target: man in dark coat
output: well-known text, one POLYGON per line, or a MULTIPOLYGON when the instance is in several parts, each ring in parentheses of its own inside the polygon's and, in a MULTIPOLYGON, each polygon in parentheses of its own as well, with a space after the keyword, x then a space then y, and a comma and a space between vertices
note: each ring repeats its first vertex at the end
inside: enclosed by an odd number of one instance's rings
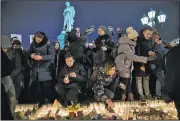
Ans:
MULTIPOLYGON (((140 100, 144 100, 145 98, 148 99, 152 99, 151 94, 150 96, 149 81, 149 64, 147 63, 148 64, 139 63, 135 63, 136 81, 137 90, 139 95, 140 100), (143 90, 144 88, 145 95, 144 97, 143 90)), ((153 44, 151 38, 153 33, 153 29, 150 27, 148 26, 141 30, 141 33, 140 31, 139 36, 137 42, 136 51, 136 55, 140 56, 149 57, 147 56, 152 56, 156 53, 152 52, 152 46, 153 44)))
POLYGON ((180 53, 180 43, 179 45, 175 47, 170 50, 169 51, 166 56, 166 67, 165 84, 166 94, 171 100, 172 101, 166 99, 165 102, 170 103, 168 102, 174 101, 178 114, 179 119, 180 121, 180 93, 179 95, 180 89, 180 70, 179 72, 180 64, 180 57, 179 59, 180 53))
POLYGON ((42 105, 45 101, 46 100, 51 102, 53 99, 51 92, 52 90, 52 77, 54 58, 55 50, 53 45, 49 44, 48 43, 48 39, 45 33, 39 31, 35 33, 34 39, 30 46, 30 48, 28 51, 29 55, 32 59, 32 79, 36 84, 37 82, 37 86, 38 92, 40 94, 37 95, 39 99, 38 100, 42 105))
POLYGON ((78 95, 81 91, 82 85, 83 87, 83 82, 87 81, 86 80, 86 72, 83 66, 83 65, 76 63, 73 57, 70 53, 67 53, 65 56, 66 65, 64 67, 60 72, 60 73, 57 85, 56 84, 55 88, 61 99, 63 101, 66 103, 67 101, 71 101, 73 103, 78 101, 78 95))

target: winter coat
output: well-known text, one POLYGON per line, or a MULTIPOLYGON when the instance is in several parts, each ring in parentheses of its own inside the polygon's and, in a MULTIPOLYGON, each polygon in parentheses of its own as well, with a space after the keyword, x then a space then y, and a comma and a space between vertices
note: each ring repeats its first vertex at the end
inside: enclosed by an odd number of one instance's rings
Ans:
POLYGON ((94 58, 93 56, 94 60, 94 65, 95 67, 102 64, 103 62, 110 59, 110 54, 115 45, 114 42, 114 41, 109 35, 105 33, 105 35, 101 36, 98 37, 95 41, 96 48, 95 48, 92 50, 96 53, 94 53, 94 58), (107 49, 107 51, 104 51, 100 48, 104 46, 105 46, 107 49), (102 41, 105 40, 104 42, 102 41))
POLYGON ((83 55, 85 44, 86 42, 84 38, 78 37, 75 35, 76 31, 76 29, 74 29, 69 33, 68 38, 68 40, 70 44, 70 47, 69 48, 71 53, 75 58, 76 62, 81 63, 82 63, 83 59, 82 61, 83 57, 83 55))
POLYGON ((32 75, 33 81, 45 81, 52 80, 52 75, 54 63, 55 49, 53 45, 52 44, 48 44, 48 40, 46 36, 44 35, 45 36, 43 40, 42 39, 41 43, 37 44, 35 41, 35 40, 32 42, 28 51, 29 55, 30 58, 33 53, 40 54, 38 55, 42 56, 42 60, 41 61, 37 61, 33 59, 32 62, 32 75))
POLYGON ((23 48, 19 48, 13 49, 15 48, 9 48, 7 52, 7 54, 13 65, 13 70, 11 74, 11 78, 12 78, 16 93, 17 100, 20 94, 21 89, 23 86, 23 82, 25 81, 24 78, 25 74, 24 72, 26 61, 25 55, 25 51, 23 50, 21 49, 23 48))
MULTIPOLYGON (((144 36, 145 35, 141 35, 143 34, 141 33, 138 38, 137 43, 137 45, 135 49, 136 55, 141 56, 148 57, 148 51, 153 51, 153 44, 152 40, 146 40, 144 36)), ((141 63, 137 62, 139 63, 134 63, 135 71, 137 77, 139 77, 148 76, 149 74, 149 63, 143 64, 145 63, 141 63), (145 66, 145 72, 140 69, 141 66, 145 66)))
POLYGON ((129 78, 131 77, 131 74, 133 61, 135 62, 139 62, 146 63, 147 61, 147 57, 144 57, 135 55, 135 52, 136 42, 128 39, 129 38, 125 35, 121 37, 118 42, 119 43, 118 50, 118 54, 116 58, 115 59, 116 67, 120 75, 120 77, 129 78))
POLYGON ((165 87, 167 94, 165 94, 173 100, 176 101, 180 101, 180 93, 179 95, 180 89, 180 69, 179 71, 180 65, 180 57, 179 59, 180 51, 180 45, 176 47, 175 47, 170 50, 169 51, 166 56, 166 68, 165 83, 165 87))
POLYGON ((97 101, 105 101, 109 98, 107 97, 109 96, 105 95, 104 87, 105 88, 112 84, 113 81, 119 80, 119 76, 120 75, 116 74, 112 77, 107 75, 103 73, 103 70, 99 70, 97 73, 96 77, 94 81, 95 81, 93 85, 92 89, 94 93, 94 96, 97 101))
POLYGON ((73 67, 69 68, 66 64, 64 67, 60 72, 59 75, 58 82, 63 84, 68 88, 76 87, 78 88, 82 86, 82 83, 86 81, 86 72, 83 65, 76 63, 74 63, 73 67), (71 72, 75 72, 77 76, 76 78, 72 77, 69 77, 68 75, 70 82, 69 84, 64 83, 64 80, 65 76, 70 74, 71 72))
POLYGON ((157 58, 151 63, 154 63, 156 67, 156 70, 164 70, 165 68, 165 56, 169 50, 170 49, 164 48, 166 47, 162 44, 156 44, 154 50, 156 54, 157 58))
POLYGON ((2 49, 1 47, 1 78, 6 77, 4 76, 9 76, 11 73, 13 69, 13 65, 6 54, 2 49))

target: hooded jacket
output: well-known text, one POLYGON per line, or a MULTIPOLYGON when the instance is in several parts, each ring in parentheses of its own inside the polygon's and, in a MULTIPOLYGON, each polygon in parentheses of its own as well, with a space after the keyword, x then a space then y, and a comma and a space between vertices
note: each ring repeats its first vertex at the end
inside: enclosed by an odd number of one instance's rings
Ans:
POLYGON ((147 57, 144 57, 135 55, 135 52, 136 42, 129 39, 127 39, 129 38, 125 35, 121 37, 118 42, 119 44, 118 50, 118 54, 116 58, 115 59, 116 67, 120 75, 120 77, 129 78, 131 77, 131 72, 133 61, 135 62, 139 62, 146 63, 147 61, 147 57))
POLYGON ((48 43, 48 39, 46 35, 44 34, 46 33, 40 32, 44 37, 42 41, 38 44, 38 42, 37 44, 34 37, 34 39, 30 46, 29 51, 28 49, 28 54, 31 59, 31 55, 34 53, 39 55, 42 56, 42 60, 41 61, 37 61, 32 59, 32 66, 33 80, 43 81, 52 80, 52 73, 54 61, 55 53, 55 49, 53 45, 49 44, 48 43))
POLYGON ((70 33, 68 33, 68 40, 70 44, 70 47, 69 48, 71 53, 75 58, 77 63, 78 62, 82 62, 83 55, 84 49, 85 44, 86 42, 84 38, 78 37, 76 35, 77 30, 76 29, 72 29, 70 33))
POLYGON ((94 58, 94 66, 97 66, 102 64, 103 62, 104 61, 110 59, 110 54, 114 46, 115 46, 114 41, 112 38, 112 36, 111 36, 109 31, 108 30, 105 26, 101 26, 98 28, 100 28, 106 33, 102 36, 98 36, 98 38, 96 38, 95 42, 96 48, 93 49, 94 53, 95 51, 94 58), (102 51, 101 47, 103 47, 104 45, 107 49, 107 51, 103 52, 105 51, 102 51), (103 41, 104 39, 104 43, 103 41))

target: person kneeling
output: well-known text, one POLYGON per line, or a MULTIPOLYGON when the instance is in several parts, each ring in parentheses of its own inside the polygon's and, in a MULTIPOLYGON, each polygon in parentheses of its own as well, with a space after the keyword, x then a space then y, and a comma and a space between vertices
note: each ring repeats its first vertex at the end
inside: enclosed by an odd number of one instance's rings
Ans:
POLYGON ((62 70, 61 70, 59 75, 58 82, 55 87, 56 90, 61 100, 65 103, 64 105, 66 106, 68 102, 71 102, 71 104, 78 102, 78 95, 81 91, 82 83, 86 81, 86 72, 83 65, 76 63, 73 57, 70 53, 67 53, 65 56, 65 60, 66 64, 62 70))
POLYGON ((112 101, 113 97, 114 99, 114 94, 118 83, 119 77, 117 73, 116 72, 115 64, 111 62, 106 62, 103 68, 98 68, 97 73, 97 74, 94 80, 93 79, 94 83, 92 89, 93 90, 95 99, 98 101, 106 102, 107 103, 109 108, 113 108, 114 106, 113 102, 112 101))

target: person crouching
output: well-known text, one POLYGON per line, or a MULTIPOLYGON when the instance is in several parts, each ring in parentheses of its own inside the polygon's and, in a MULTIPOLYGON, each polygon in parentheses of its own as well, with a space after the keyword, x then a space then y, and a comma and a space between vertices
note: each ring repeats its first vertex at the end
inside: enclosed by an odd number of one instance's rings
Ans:
POLYGON ((78 102, 78 95, 81 91, 82 85, 86 80, 86 72, 83 65, 76 63, 75 64, 75 60, 71 54, 72 53, 67 53, 65 56, 65 60, 66 64, 62 70, 60 71, 59 75, 58 82, 55 87, 56 90, 60 98, 64 103, 64 104, 66 107, 69 103, 73 104, 78 102))
POLYGON ((116 72, 116 67, 114 63, 112 62, 106 62, 103 68, 98 68, 97 75, 94 81, 94 83, 92 89, 94 93, 94 96, 97 101, 101 101, 106 103, 107 104, 109 108, 113 108, 114 107, 114 103, 113 105, 112 99, 114 98, 114 93, 115 93, 119 78, 118 74, 116 72))

